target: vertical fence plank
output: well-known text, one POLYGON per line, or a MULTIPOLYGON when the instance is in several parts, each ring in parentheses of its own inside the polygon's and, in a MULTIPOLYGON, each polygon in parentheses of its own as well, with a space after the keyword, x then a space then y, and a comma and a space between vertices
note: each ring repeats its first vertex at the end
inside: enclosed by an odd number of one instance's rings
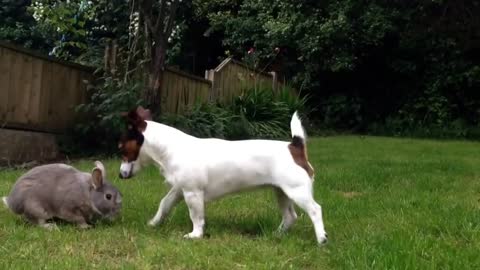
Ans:
POLYGON ((175 90, 174 86, 175 82, 174 74, 170 72, 167 74, 169 78, 168 80, 167 93, 167 100, 166 98, 167 105, 166 112, 174 112, 174 106, 173 101, 175 97, 175 90))
POLYGON ((52 80, 48 86, 48 107, 47 116, 49 127, 52 131, 57 131, 60 124, 60 113, 61 115, 60 108, 61 104, 60 103, 60 95, 59 91, 61 82, 63 80, 61 71, 56 63, 50 63, 51 71, 51 76, 52 80))
POLYGON ((21 105, 18 100, 23 94, 23 89, 21 89, 22 63, 21 55, 19 58, 18 54, 14 53, 11 63, 12 64, 10 72, 10 86, 8 90, 9 92, 9 109, 8 120, 16 120, 18 116, 18 106, 21 105))
POLYGON ((52 73, 51 66, 49 62, 42 62, 42 76, 40 90, 40 100, 41 106, 39 110, 39 116, 38 124, 43 127, 47 129, 49 129, 48 119, 49 99, 50 85, 52 78, 52 73))
POLYGON ((69 124, 74 122, 75 116, 75 107, 80 103, 76 96, 79 91, 80 93, 79 89, 76 88, 79 78, 82 74, 79 72, 75 72, 75 70, 71 69, 70 68, 67 84, 68 102, 66 102, 66 113, 65 124, 64 122, 65 127, 69 126, 69 124))
POLYGON ((28 117, 31 97, 32 95, 32 68, 32 58, 23 55, 19 58, 21 59, 19 69, 14 71, 18 73, 19 77, 15 77, 19 80, 17 85, 19 86, 16 98, 17 106, 15 106, 15 117, 20 121, 25 123, 30 124, 28 117))
POLYGON ((9 98, 10 78, 11 54, 9 50, 4 49, 0 47, 0 128, 6 124, 8 111, 9 111, 9 98))
POLYGON ((28 122, 33 125, 37 124, 40 119, 40 109, 42 105, 40 100, 41 94, 42 77, 43 67, 42 62, 38 59, 32 59, 32 72, 31 95, 31 101, 30 106, 28 112, 28 122))

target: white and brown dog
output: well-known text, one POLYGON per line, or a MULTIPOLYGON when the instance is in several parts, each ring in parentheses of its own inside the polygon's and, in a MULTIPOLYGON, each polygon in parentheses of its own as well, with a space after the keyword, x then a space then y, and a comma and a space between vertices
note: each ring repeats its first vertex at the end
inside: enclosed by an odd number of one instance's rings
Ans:
POLYGON ((161 201, 156 215, 149 221, 149 225, 154 226, 162 222, 172 207, 183 198, 188 206, 190 217, 193 224, 193 231, 184 237, 189 238, 201 238, 204 233, 205 218, 204 213, 205 203, 231 193, 259 186, 270 186, 275 189, 282 214, 282 220, 279 230, 286 231, 297 218, 293 203, 295 203, 307 213, 313 223, 318 243, 326 243, 327 237, 323 223, 321 206, 314 201, 312 190, 314 172, 307 158, 305 135, 304 130, 296 113, 292 117, 291 124, 292 142, 269 140, 253 140, 231 141, 212 138, 204 139, 196 138, 169 126, 151 121, 150 111, 140 107, 125 115, 129 126, 119 144, 123 157, 120 169, 120 178, 130 178, 145 165, 152 163, 160 167, 165 179, 171 188, 168 193, 161 201))

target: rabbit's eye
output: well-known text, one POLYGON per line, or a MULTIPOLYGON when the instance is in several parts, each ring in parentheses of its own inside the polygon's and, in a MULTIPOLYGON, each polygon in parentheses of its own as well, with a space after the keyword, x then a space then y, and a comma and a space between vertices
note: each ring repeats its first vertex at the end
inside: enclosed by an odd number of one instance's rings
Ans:
POLYGON ((111 200, 112 196, 111 194, 106 194, 106 198, 107 200, 111 200))

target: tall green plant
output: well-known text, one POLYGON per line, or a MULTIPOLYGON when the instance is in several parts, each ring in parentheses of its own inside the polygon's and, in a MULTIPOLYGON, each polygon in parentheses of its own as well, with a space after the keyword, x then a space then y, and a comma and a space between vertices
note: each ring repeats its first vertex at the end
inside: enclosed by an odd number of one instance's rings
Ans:
POLYGON ((239 139, 260 138, 272 138, 276 139, 288 137, 290 132, 289 124, 293 112, 299 110, 303 112, 308 112, 306 105, 308 97, 299 97, 290 89, 286 87, 277 93, 273 92, 271 88, 265 88, 257 89, 253 86, 251 89, 245 90, 243 94, 233 99, 232 103, 225 105, 214 103, 198 104, 180 115, 172 114, 164 114, 158 120, 162 122, 176 127, 192 135, 199 137, 211 137, 231 139, 235 140, 239 139))
POLYGON ((182 114, 163 114, 157 119, 161 122, 175 127, 189 134, 203 138, 213 137, 220 138, 229 138, 230 127, 231 123, 235 121, 235 117, 230 110, 214 103, 206 103, 204 104, 197 104, 182 114))
POLYGON ((244 92, 243 94, 235 98, 233 102, 232 108, 234 112, 245 120, 248 124, 251 136, 256 137, 262 137, 273 138, 284 137, 286 134, 283 128, 288 118, 289 110, 285 103, 276 101, 273 92, 269 89, 258 89, 253 88, 244 92))
POLYGON ((119 112, 126 112, 139 105, 141 105, 140 92, 142 85, 140 82, 133 82, 125 83, 121 80, 110 77, 105 77, 102 82, 95 86, 90 86, 89 91, 90 98, 88 102, 77 106, 76 111, 78 116, 77 123, 71 131, 69 136, 73 141, 64 143, 65 149, 64 150, 73 154, 80 154, 100 152, 113 152, 116 148, 116 142, 124 128, 125 123, 119 112))
POLYGON ((302 93, 297 93, 292 87, 288 85, 283 85, 275 94, 275 99, 286 104, 289 109, 289 111, 292 115, 296 110, 304 114, 308 114, 312 112, 315 108, 310 108, 306 105, 310 98, 309 94, 302 95, 302 93))

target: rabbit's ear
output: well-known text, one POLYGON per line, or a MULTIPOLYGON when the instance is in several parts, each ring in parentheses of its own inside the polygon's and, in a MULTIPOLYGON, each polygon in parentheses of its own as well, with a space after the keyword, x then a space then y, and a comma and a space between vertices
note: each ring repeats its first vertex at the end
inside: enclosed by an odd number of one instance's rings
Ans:
POLYGON ((94 189, 98 189, 102 187, 103 185, 103 178, 101 169, 100 169, 97 167, 93 169, 92 174, 92 182, 94 189))
POLYGON ((103 166, 102 162, 98 161, 94 161, 96 162, 94 163, 96 168, 100 169, 102 176, 103 179, 106 179, 106 171, 104 165, 103 166))

